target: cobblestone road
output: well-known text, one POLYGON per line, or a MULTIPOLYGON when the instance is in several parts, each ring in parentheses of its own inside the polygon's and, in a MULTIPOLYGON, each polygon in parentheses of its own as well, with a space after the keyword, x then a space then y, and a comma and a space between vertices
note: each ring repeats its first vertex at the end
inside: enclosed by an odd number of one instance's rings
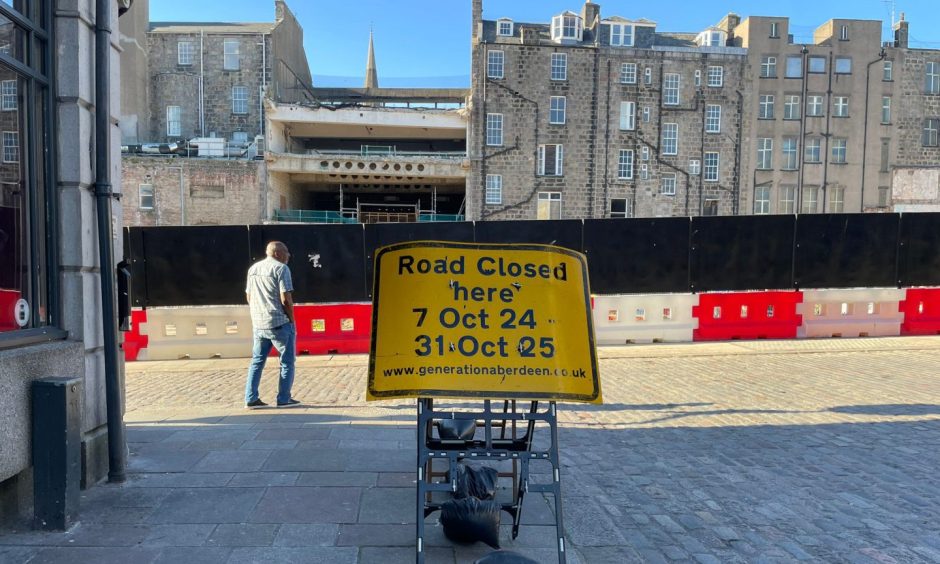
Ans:
MULTIPOLYGON (((636 346, 600 349, 604 405, 564 404, 559 411, 564 508, 570 563, 671 562, 830 562, 875 563, 940 562, 940 337, 636 346)), ((396 564, 414 562, 414 415, 412 401, 365 403, 366 356, 299 358, 295 394, 307 404, 302 409, 245 411, 241 403, 247 360, 222 360, 130 363, 126 375, 131 480, 124 487, 100 486, 83 493, 82 525, 66 534, 0 533, 0 562, 190 562, 329 562, 396 564)), ((504 545, 545 562, 554 562, 550 506, 534 494, 526 499, 521 536, 513 542, 503 530, 504 545)), ((430 525, 428 563, 468 564, 486 551, 480 545, 456 548, 430 525)), ((262 382, 262 398, 274 399, 276 361, 262 382)))

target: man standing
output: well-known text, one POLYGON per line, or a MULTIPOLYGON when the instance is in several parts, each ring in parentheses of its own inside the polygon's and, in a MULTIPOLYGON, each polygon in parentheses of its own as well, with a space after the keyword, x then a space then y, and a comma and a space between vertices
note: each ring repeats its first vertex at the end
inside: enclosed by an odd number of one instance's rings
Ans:
POLYGON ((246 407, 251 408, 267 406, 259 397, 259 385, 265 363, 273 345, 280 355, 280 377, 276 401, 278 407, 296 406, 301 403, 290 396, 295 370, 296 336, 292 295, 293 289, 291 272, 287 265, 290 255, 285 244, 279 241, 271 241, 266 248, 266 258, 252 265, 247 274, 246 293, 253 325, 253 341, 252 360, 248 370, 245 395, 246 407))

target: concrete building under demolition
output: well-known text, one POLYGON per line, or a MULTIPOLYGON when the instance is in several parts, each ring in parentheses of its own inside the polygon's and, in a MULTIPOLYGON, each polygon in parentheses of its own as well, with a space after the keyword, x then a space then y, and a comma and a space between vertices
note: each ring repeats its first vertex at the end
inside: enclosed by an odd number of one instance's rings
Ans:
POLYGON ((307 88, 308 103, 293 104, 270 98, 267 106, 268 127, 265 158, 267 169, 266 207, 272 220, 287 222, 364 223, 389 222, 454 221, 463 219, 465 211, 466 147, 467 116, 464 108, 467 92, 461 89, 392 89, 379 87, 373 37, 370 33, 364 84, 362 88, 307 88))

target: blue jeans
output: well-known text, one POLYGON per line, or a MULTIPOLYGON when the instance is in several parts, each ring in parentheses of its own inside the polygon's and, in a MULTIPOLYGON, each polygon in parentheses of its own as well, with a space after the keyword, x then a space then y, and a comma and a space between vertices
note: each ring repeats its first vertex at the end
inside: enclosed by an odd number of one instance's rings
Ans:
POLYGON ((259 386, 263 369, 272 346, 277 350, 280 356, 280 376, 278 389, 277 402, 282 404, 291 399, 291 389, 294 378, 296 351, 296 331, 292 322, 273 329, 254 329, 253 336, 252 360, 248 370, 245 395, 246 404, 259 399, 259 386))

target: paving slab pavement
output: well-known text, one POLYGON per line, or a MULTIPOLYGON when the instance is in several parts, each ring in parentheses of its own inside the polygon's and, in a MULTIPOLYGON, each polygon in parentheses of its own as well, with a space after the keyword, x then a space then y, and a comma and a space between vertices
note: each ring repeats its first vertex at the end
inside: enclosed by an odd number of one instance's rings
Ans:
MULTIPOLYGON (((671 562, 940 562, 940 337, 915 338, 741 342, 714 344, 648 345, 599 349, 605 405, 560 405, 563 504, 569 563, 671 562)), ((99 485, 82 493, 81 522, 68 532, 0 531, 0 563, 113 562, 154 563, 333 562, 394 564, 414 561, 414 406, 412 401, 364 402, 367 356, 300 357, 294 394, 305 402, 304 408, 244 410, 241 399, 247 362, 239 359, 128 363, 127 368, 127 434, 130 450, 128 483, 99 485)), ((550 499, 532 494, 526 499, 520 536, 512 541, 507 519, 500 530, 503 545, 542 562, 556 562, 550 499)), ((469 563, 492 550, 483 545, 453 546, 432 515, 427 521, 428 563, 469 563)), ((262 379, 262 398, 272 399, 276 383, 276 361, 262 379)))

